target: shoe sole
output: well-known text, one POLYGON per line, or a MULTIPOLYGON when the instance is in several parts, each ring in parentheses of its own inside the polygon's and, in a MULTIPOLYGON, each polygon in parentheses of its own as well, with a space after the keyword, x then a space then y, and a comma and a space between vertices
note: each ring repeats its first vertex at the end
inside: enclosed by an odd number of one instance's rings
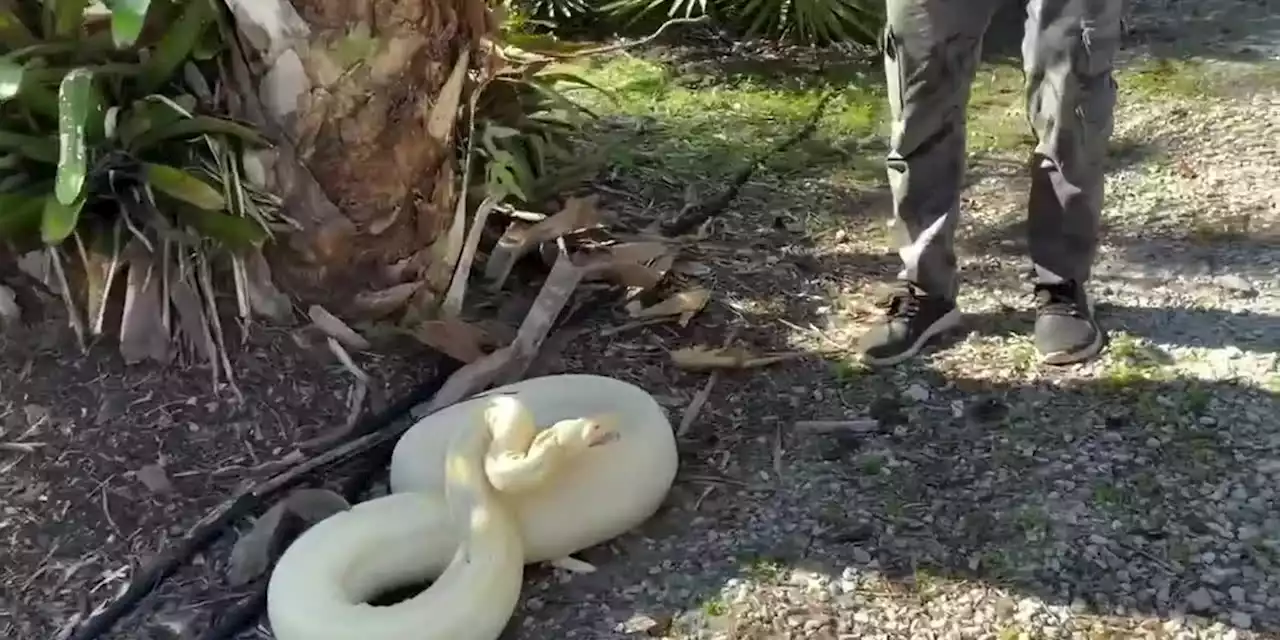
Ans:
POLYGON ((878 358, 863 353, 861 359, 863 363, 875 366, 885 366, 894 365, 912 358, 933 338, 960 325, 963 319, 963 315, 957 307, 945 314, 924 330, 920 336, 905 350, 895 355, 878 358))
POLYGON ((1048 365, 1061 366, 1081 363, 1092 359, 1100 353, 1106 341, 1106 335, 1097 321, 1094 309, 1094 299, 1086 293, 1086 300, 1089 311, 1090 320, 1095 329, 1095 338, 1088 346, 1072 351, 1060 351, 1041 355, 1041 363, 1048 365))

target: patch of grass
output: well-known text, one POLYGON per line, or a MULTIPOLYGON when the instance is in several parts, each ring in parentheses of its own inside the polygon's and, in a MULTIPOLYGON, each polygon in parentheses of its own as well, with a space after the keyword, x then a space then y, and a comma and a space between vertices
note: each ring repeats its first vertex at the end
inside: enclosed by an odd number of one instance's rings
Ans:
POLYGON ((943 588, 945 581, 942 577, 936 575, 922 568, 918 568, 913 572, 912 579, 912 587, 916 594, 926 600, 935 595, 943 588))
POLYGON ((779 561, 770 557, 757 556, 742 559, 740 572, 743 576, 755 582, 763 584, 775 584, 781 580, 786 570, 785 566, 779 561))
POLYGON ((710 599, 702 603, 700 609, 704 615, 715 618, 727 615, 730 611, 729 605, 721 599, 710 599))
POLYGON ((1273 374, 1263 382, 1263 388, 1272 393, 1280 394, 1280 374, 1273 374))
MULTIPOLYGON (((624 116, 624 127, 612 126, 591 136, 607 146, 609 161, 615 169, 634 174, 655 174, 689 183, 711 181, 735 169, 745 157, 766 150, 801 127, 828 88, 835 87, 840 93, 829 103, 815 135, 779 157, 769 159, 767 169, 779 173, 800 172, 825 179, 837 187, 863 189, 885 183, 884 146, 889 131, 888 104, 881 71, 867 69, 854 74, 838 67, 803 81, 771 79, 745 74, 716 79, 683 72, 674 65, 631 56, 574 62, 565 69, 611 92, 612 102, 594 92, 571 90, 569 94, 604 115, 624 116)), ((987 155, 1026 151, 1032 139, 1025 117, 1022 74, 1017 65, 989 64, 978 70, 971 92, 967 131, 970 153, 987 155)))
POLYGON ((1208 410, 1213 398, 1213 392, 1207 385, 1199 381, 1190 381, 1182 395, 1182 409, 1191 416, 1198 417, 1204 415, 1208 410))
POLYGON ((1050 524, 1048 516, 1041 507, 1027 506, 1018 510, 1014 515, 1016 525, 1028 539, 1037 540, 1041 539, 1047 534, 1050 524))
POLYGON ((1244 63, 1233 63, 1192 59, 1157 58, 1134 62, 1116 72, 1117 82, 1123 95, 1143 99, 1167 101, 1171 98, 1186 100, 1239 93, 1245 86, 1251 91, 1260 89, 1280 87, 1280 65, 1272 61, 1256 61, 1244 63))
POLYGON ((983 577, 994 580, 1006 579, 1012 576, 1014 569, 1014 562, 1004 551, 997 549, 989 549, 980 554, 978 560, 978 571, 983 577))
POLYGON ((1116 72, 1117 82, 1122 92, 1135 94, 1140 97, 1151 98, 1166 98, 1170 97, 1193 98, 1204 96, 1209 92, 1202 63, 1192 60, 1177 60, 1165 58, 1140 61, 1116 72))
POLYGON ((1003 626, 998 629, 996 636, 996 640, 1025 640, 1032 637, 1029 632, 1024 631, 1019 625, 1014 624, 1007 626, 1003 626))
POLYGON ((873 476, 880 475, 884 471, 887 460, 881 454, 865 454, 858 457, 856 464, 857 468, 862 475, 873 476))
POLYGON ((1094 505, 1109 510, 1123 510, 1133 501, 1123 487, 1110 482, 1100 481, 1094 485, 1091 498, 1094 505))
POLYGON ((972 155, 1002 155, 1012 152, 1024 153, 1029 151, 1034 141, 1025 113, 1024 83, 1021 69, 1012 64, 987 64, 978 69, 971 90, 967 122, 967 136, 968 152, 972 155))
POLYGON ((1148 382, 1168 379, 1172 374, 1172 359, 1163 351, 1129 334, 1120 332, 1113 334, 1108 352, 1108 363, 1101 379, 1105 388, 1114 391, 1121 391, 1148 382))
POLYGON ((860 380, 864 378, 871 370, 866 364, 854 359, 842 359, 833 363, 833 373, 837 382, 843 385, 847 385, 860 380))
MULTIPOLYGON (((803 125, 824 93, 806 86, 780 87, 758 78, 744 76, 695 87, 672 66, 650 60, 623 57, 586 61, 569 69, 614 94, 613 103, 586 93, 583 100, 599 112, 651 121, 625 140, 616 140, 609 154, 614 166, 626 170, 656 170, 688 180, 705 179, 733 171, 745 157, 768 149, 803 125)), ((887 105, 881 83, 868 75, 863 83, 852 83, 829 103, 816 135, 782 157, 770 160, 770 168, 781 171, 838 165, 845 171, 859 155, 856 141, 882 132, 887 105)))

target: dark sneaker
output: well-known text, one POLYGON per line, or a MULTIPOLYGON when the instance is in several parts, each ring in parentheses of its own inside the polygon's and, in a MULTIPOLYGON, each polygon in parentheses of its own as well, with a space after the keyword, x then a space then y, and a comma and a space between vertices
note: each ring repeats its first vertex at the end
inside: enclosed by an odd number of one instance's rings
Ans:
POLYGON ((1105 341, 1105 333, 1095 320, 1092 302, 1081 286, 1072 281, 1058 284, 1036 284, 1034 288, 1037 305, 1037 317, 1034 330, 1034 341, 1043 363, 1061 365, 1077 363, 1091 359, 1100 352, 1105 341))
POLYGON ((961 321, 961 314, 953 301, 928 295, 914 285, 905 284, 895 290, 880 304, 886 314, 860 338, 857 348, 863 362, 873 365, 893 365, 913 357, 932 338, 959 325, 961 321))

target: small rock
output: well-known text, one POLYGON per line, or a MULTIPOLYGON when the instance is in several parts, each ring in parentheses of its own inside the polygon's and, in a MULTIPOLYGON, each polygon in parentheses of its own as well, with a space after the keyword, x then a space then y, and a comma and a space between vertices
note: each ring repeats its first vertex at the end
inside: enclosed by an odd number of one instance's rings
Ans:
POLYGON ((855 547, 852 551, 852 559, 857 563, 861 565, 868 565, 872 560, 871 554, 861 547, 855 547))
POLYGON ((930 396, 929 390, 925 386, 918 384, 913 384, 903 392, 903 396, 917 402, 924 402, 928 400, 930 396))
POLYGON ((151 492, 157 494, 165 494, 173 492, 173 486, 164 469, 160 464, 153 463, 143 466, 134 472, 135 477, 151 492))
POLYGON ((1244 630, 1249 630, 1252 626, 1252 618, 1248 613, 1237 611, 1231 614, 1229 619, 1232 626, 1244 630))
POLYGON ((1220 287, 1244 297, 1249 298, 1256 296, 1258 293, 1256 288, 1247 279, 1235 274, 1228 274, 1217 278, 1216 282, 1220 287))
POLYGON ((1212 611, 1215 605, 1213 597, 1207 589, 1200 587, 1187 596, 1186 601, 1189 611, 1202 613, 1212 611))
POLYGON ((643 634, 653 637, 664 636, 671 625, 672 620, 670 616, 653 616, 642 614, 637 614, 620 624, 618 630, 623 633, 631 635, 643 634))

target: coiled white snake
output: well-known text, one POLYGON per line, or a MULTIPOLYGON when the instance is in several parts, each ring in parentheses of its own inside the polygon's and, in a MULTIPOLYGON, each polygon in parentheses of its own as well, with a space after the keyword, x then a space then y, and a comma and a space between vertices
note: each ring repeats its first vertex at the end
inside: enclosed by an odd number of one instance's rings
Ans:
POLYGON ((367 501, 315 524, 285 550, 268 584, 268 617, 276 640, 496 640, 517 606, 525 563, 557 560, 625 533, 654 515, 675 479, 678 463, 675 439, 664 410, 647 392, 633 385, 607 377, 574 374, 540 377, 497 388, 423 418, 398 441, 390 464, 391 495, 367 501), (434 583, 418 596, 393 605, 376 607, 366 603, 383 592, 434 579, 434 583), (534 436, 538 425, 557 425, 534 436))

